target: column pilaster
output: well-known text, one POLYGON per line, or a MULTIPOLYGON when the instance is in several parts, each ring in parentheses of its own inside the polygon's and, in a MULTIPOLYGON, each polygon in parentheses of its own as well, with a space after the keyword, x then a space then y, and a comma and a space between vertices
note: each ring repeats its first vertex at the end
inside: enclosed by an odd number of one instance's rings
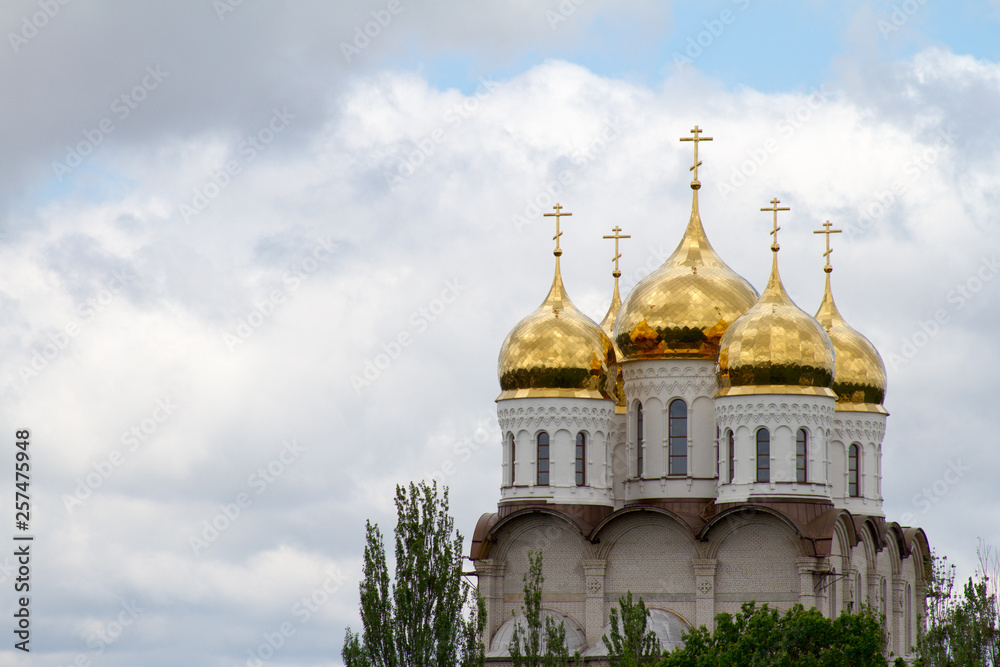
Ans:
POLYGON ((695 622, 695 627, 703 625, 714 631, 715 605, 715 578, 717 567, 717 559, 694 559, 693 563, 695 578, 696 615, 695 622))
POLYGON ((585 610, 585 629, 588 644, 592 646, 598 642, 605 623, 605 583, 606 561, 602 559, 586 559, 582 561, 585 578, 586 595, 585 610))

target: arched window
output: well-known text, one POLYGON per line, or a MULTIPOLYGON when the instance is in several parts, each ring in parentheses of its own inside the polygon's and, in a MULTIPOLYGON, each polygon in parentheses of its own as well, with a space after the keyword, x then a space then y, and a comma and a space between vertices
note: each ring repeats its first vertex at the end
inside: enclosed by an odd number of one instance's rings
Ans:
POLYGON ((643 411, 641 403, 636 403, 636 433, 637 451, 636 455, 637 469, 637 476, 641 477, 643 472, 643 411))
POLYGON ((839 580, 837 576, 836 567, 831 570, 829 590, 829 618, 836 618, 839 614, 837 595, 837 585, 839 580))
POLYGON ((685 475, 687 471, 687 405, 682 399, 674 399, 669 406, 669 465, 668 470, 670 475, 685 475))
POLYGON ((769 446, 770 444, 769 433, 766 428, 762 428, 757 431, 756 438, 756 482, 770 482, 770 457, 769 446))
POLYGON ((575 464, 576 486, 584 486, 586 483, 586 475, 585 471, 586 461, 586 438, 585 433, 581 432, 576 435, 576 460, 575 464))
POLYGON ((904 617, 906 626, 904 635, 905 639, 905 646, 908 647, 913 644, 912 629, 913 629, 912 606, 912 590, 910 585, 908 582, 905 587, 904 608, 904 617))
POLYGON ((732 430, 728 430, 728 479, 729 483, 733 483, 734 479, 735 463, 735 451, 734 434, 732 430))
POLYGON ((796 444, 796 481, 804 484, 807 480, 807 445, 808 439, 805 429, 800 428, 797 433, 796 444))
POLYGON ((831 478, 830 471, 830 448, 831 432, 828 428, 824 433, 824 472, 825 480, 828 484, 831 478))
POLYGON ((858 444, 852 444, 849 448, 849 463, 848 467, 849 475, 848 483, 849 497, 858 497, 860 494, 859 473, 860 469, 860 448, 858 444))
POLYGON ((508 444, 509 452, 510 472, 509 477, 510 481, 510 485, 514 485, 516 477, 516 447, 513 433, 508 433, 508 444))
POLYGON ((549 485, 549 435, 544 432, 540 432, 537 437, 537 485, 549 485))

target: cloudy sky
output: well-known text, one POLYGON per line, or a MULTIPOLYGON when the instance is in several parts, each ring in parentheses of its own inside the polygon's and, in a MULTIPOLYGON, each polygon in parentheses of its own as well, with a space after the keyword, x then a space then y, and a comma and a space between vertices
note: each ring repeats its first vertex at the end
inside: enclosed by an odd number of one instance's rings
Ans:
MULTIPOLYGON (((599 320, 611 299, 611 243, 600 238, 618 224, 633 237, 621 245, 624 291, 671 253, 688 218, 690 145, 677 141, 698 123, 715 142, 701 145, 702 216, 715 247, 734 269, 761 289, 769 268, 769 216, 758 211, 775 195, 792 208, 782 221, 782 275, 794 300, 813 313, 822 295, 822 239, 812 233, 827 218, 846 232, 834 238, 834 290, 843 316, 877 345, 889 371, 883 489, 889 518, 925 529, 933 545, 970 575, 978 537, 1000 546, 997 415, 1000 169, 1000 5, 996 2, 658 2, 647 0, 265 2, 249 0, 155 3, 11 0, 0 7, 0 398, 6 540, 14 536, 14 432, 31 430, 32 664, 232 666, 261 655, 281 665, 338 665, 345 626, 359 627, 356 598, 366 518, 392 532, 394 485, 433 476, 449 483, 457 526, 468 537, 481 513, 494 510, 500 483, 496 356, 506 332, 542 300, 552 277, 551 222, 539 215, 560 200, 575 215, 564 223, 564 278, 576 305, 599 320)), ((14 557, 0 557, 1 664, 28 664, 12 646, 14 557)))

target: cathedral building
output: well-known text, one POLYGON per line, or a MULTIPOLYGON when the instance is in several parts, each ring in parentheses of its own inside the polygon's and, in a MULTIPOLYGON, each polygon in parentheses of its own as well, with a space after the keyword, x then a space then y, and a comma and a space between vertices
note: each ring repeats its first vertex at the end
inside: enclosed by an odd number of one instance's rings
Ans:
POLYGON ((831 289, 830 222, 816 233, 826 234, 826 290, 814 317, 793 304, 781 281, 778 258, 778 199, 762 210, 773 213, 771 275, 761 294, 722 260, 710 243, 699 213, 698 143, 709 140, 696 125, 689 138, 694 148, 691 216, 674 253, 621 300, 618 287, 619 227, 615 227, 614 285, 608 313, 599 325, 573 306, 560 273, 560 217, 571 215, 555 205, 555 276, 542 304, 513 327, 500 349, 498 415, 503 440, 500 496, 496 512, 484 514, 475 528, 470 553, 487 607, 487 656, 506 657, 515 622, 525 623, 521 610, 529 550, 543 552, 543 611, 565 625, 570 652, 604 656, 610 610, 628 590, 650 608, 650 625, 666 650, 680 644, 683 631, 703 624, 712 629, 716 613, 735 613, 748 601, 784 610, 799 602, 831 617, 869 605, 884 616, 890 652, 912 658, 922 606, 930 552, 924 531, 886 520, 882 510, 882 445, 888 414, 882 405, 887 383, 884 363, 871 343, 842 319, 831 289))

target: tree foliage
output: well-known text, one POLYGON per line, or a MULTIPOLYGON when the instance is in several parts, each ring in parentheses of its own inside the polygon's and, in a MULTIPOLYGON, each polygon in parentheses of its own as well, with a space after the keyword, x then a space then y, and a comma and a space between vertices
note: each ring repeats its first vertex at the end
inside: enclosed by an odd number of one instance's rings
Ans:
POLYGON ((611 635, 603 637, 607 648, 609 661, 612 667, 638 667, 657 664, 661 653, 659 640, 651 630, 646 630, 650 614, 641 597, 633 604, 631 590, 624 596, 620 597, 617 608, 612 608, 610 614, 611 635))
POLYGON ((703 626, 684 634, 685 646, 665 655, 662 667, 884 667, 888 664, 883 654, 884 638, 879 619, 866 609, 858 614, 843 614, 834 619, 827 619, 815 607, 808 610, 797 604, 783 615, 765 605, 758 608, 751 602, 742 605, 741 612, 733 616, 727 613, 716 615, 716 631, 712 634, 703 626))
POLYGON ((947 558, 932 557, 932 570, 926 593, 927 599, 926 629, 921 632, 918 645, 921 667, 1000 667, 1000 602, 998 596, 997 583, 1000 579, 1000 559, 992 548, 981 542, 978 551, 980 563, 974 577, 970 577, 959 594, 954 591, 954 566, 947 565, 947 558))
POLYGON ((563 667, 569 664, 570 658, 565 637, 565 626, 561 620, 558 624, 549 616, 544 614, 544 623, 541 605, 543 576, 542 571, 542 553, 538 551, 528 551, 529 568, 524 577, 524 603, 522 608, 527 626, 522 628, 520 622, 515 622, 514 630, 509 649, 514 667, 563 667))
POLYGON ((462 536, 455 530, 449 513, 447 488, 438 496, 437 485, 411 484, 408 489, 397 485, 396 494, 397 523, 395 531, 395 575, 392 582, 389 577, 383 538, 378 526, 367 522, 363 575, 360 587, 360 608, 363 630, 360 635, 347 630, 342 656, 347 667, 408 667, 413 665, 446 667, 484 665, 485 649, 481 639, 485 624, 485 605, 473 587, 462 578, 462 536))

